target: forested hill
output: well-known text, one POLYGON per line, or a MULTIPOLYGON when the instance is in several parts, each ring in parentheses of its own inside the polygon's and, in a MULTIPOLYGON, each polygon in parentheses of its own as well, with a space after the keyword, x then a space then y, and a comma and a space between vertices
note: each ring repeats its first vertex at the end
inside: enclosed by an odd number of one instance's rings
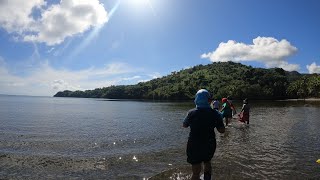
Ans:
POLYGON ((295 72, 287 72, 280 68, 267 69, 261 68, 255 68, 238 63, 230 62, 218 62, 207 65, 200 65, 187 69, 182 70, 178 72, 173 72, 169 75, 134 85, 122 85, 112 86, 83 91, 72 91, 66 90, 55 94, 54 97, 72 97, 95 98, 126 99, 146 99, 169 100, 182 100, 193 99, 195 94, 199 89, 204 88, 210 91, 214 97, 219 99, 222 97, 231 96, 235 99, 241 99, 245 98, 256 99, 278 99, 295 98, 320 97, 320 74, 305 75, 295 72))

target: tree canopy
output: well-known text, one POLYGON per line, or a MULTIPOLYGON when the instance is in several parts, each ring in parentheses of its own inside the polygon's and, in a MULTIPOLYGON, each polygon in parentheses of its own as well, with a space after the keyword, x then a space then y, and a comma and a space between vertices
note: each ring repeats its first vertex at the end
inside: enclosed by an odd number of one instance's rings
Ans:
POLYGON ((184 100, 193 99, 195 94, 198 90, 203 88, 209 90, 213 95, 213 97, 219 99, 223 97, 231 96, 235 99, 242 99, 246 98, 255 99, 280 99, 293 98, 320 97, 320 74, 304 75, 295 71, 291 72, 286 71, 281 68, 263 69, 265 68, 255 68, 238 63, 230 62, 216 62, 208 65, 199 65, 177 72, 173 72, 169 75, 132 85, 121 85, 98 88, 92 90, 78 91, 71 91, 67 90, 56 93, 53 97, 72 97, 95 98, 122 99, 145 99, 168 100, 184 100))

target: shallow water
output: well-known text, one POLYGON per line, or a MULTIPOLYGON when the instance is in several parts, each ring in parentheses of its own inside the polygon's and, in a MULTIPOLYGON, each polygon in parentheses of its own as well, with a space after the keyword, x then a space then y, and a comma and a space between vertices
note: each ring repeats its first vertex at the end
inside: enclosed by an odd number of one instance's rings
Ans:
MULTIPOLYGON (((187 179, 190 175, 190 166, 186 162, 185 147, 189 130, 181 127, 183 119, 188 109, 193 107, 192 102, 156 102, 134 101, 113 101, 97 99, 59 98, 44 97, 0 96, 0 179, 79 179, 141 179, 145 178, 156 179, 187 179)), ((235 118, 222 136, 217 134, 217 149, 212 163, 216 179, 320 179, 320 164, 315 163, 320 157, 320 110, 320 102, 251 102, 251 117, 249 126, 238 123, 235 118)), ((239 110, 241 104, 236 104, 239 110)))

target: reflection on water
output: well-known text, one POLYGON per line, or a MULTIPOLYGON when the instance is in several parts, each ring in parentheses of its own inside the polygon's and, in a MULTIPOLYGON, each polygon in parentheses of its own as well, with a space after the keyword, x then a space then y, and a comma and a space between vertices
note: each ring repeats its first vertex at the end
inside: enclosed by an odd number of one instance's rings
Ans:
MULTIPOLYGON (((0 96, 0 179, 20 178, 25 179, 40 179, 55 178, 70 179, 74 178, 95 179, 189 179, 191 172, 190 166, 186 161, 185 148, 189 130, 181 127, 183 119, 188 109, 193 107, 192 102, 155 102, 133 101, 104 101, 92 99, 55 98, 33 97, 20 97, 0 96)), ((226 133, 221 135, 217 134, 217 149, 213 160, 214 178, 219 179, 320 179, 320 164, 316 163, 320 156, 320 120, 320 102, 285 102, 265 102, 252 102, 250 125, 240 124, 233 118, 231 126, 227 128, 226 133)), ((239 110, 242 104, 236 104, 239 110)))

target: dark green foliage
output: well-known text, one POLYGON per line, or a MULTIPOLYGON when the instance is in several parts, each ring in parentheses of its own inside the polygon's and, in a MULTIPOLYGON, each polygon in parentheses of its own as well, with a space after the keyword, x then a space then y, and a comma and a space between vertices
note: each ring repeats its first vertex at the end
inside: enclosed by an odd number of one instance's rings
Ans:
POLYGON ((68 91, 58 92, 54 97, 74 97, 122 99, 146 99, 169 100, 184 100, 193 99, 195 94, 199 89, 204 88, 213 93, 214 97, 219 99, 223 97, 231 96, 235 99, 242 99, 246 98, 255 99, 276 99, 295 98, 320 97, 320 76, 316 74, 312 75, 302 75, 297 72, 287 72, 280 68, 267 69, 259 68, 255 68, 238 63, 230 62, 219 62, 206 65, 200 65, 177 72, 173 72, 169 75, 134 85, 122 85, 99 88, 93 90, 79 91, 68 91))
POLYGON ((53 96, 55 97, 71 97, 71 96, 73 92, 68 90, 64 90, 66 91, 60 91, 53 96))
POLYGON ((319 98, 320 96, 320 75, 316 74, 311 74, 313 75, 304 75, 302 76, 298 79, 290 83, 290 84, 287 89, 287 94, 289 98, 306 98, 310 97, 319 98))

